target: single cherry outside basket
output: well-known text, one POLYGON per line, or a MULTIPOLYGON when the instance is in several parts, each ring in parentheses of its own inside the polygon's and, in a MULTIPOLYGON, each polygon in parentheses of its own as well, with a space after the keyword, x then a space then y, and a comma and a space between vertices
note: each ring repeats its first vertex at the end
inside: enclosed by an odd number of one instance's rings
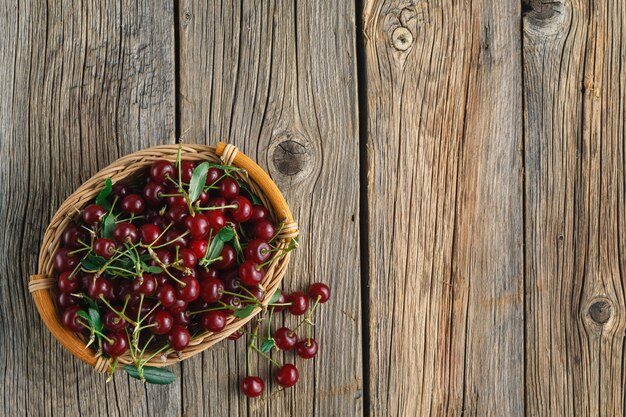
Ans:
MULTIPOLYGON (((75 356, 93 367, 100 372, 105 372, 109 367, 109 359, 97 356, 93 349, 85 347, 86 341, 79 335, 62 326, 58 309, 55 302, 56 278, 53 271, 53 255, 60 244, 63 232, 75 216, 88 204, 93 201, 104 185, 106 178, 110 177, 114 184, 120 181, 131 183, 147 170, 153 162, 161 160, 176 161, 179 145, 173 144, 154 147, 139 151, 119 159, 93 176, 65 200, 53 217, 44 235, 39 257, 38 273, 30 277, 29 288, 41 317, 48 328, 58 341, 75 356)), ((182 158, 190 160, 232 165, 243 169, 234 173, 239 181, 243 181, 260 199, 269 212, 275 223, 282 223, 277 238, 279 247, 286 247, 298 234, 298 227, 281 192, 265 171, 234 146, 220 142, 214 147, 192 144, 182 145, 182 158)), ((201 352, 227 337, 251 320, 262 309, 258 306, 253 313, 247 317, 240 319, 233 316, 229 317, 227 326, 221 331, 216 333, 206 332, 194 337, 187 348, 180 352, 168 350, 150 360, 147 365, 162 367, 178 362, 201 352)), ((285 273, 291 253, 281 256, 278 250, 272 257, 261 285, 265 288, 265 297, 261 304, 266 305, 279 286, 285 273)), ((119 363, 126 364, 133 363, 128 353, 118 359, 119 363)))

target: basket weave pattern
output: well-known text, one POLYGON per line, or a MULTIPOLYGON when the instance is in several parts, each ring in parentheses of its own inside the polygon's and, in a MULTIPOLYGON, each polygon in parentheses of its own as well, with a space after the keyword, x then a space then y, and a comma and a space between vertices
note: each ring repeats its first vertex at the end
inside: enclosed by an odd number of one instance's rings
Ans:
MULTIPOLYGON (((99 372, 105 372, 109 367, 109 359, 98 357, 91 348, 85 348, 85 341, 81 335, 72 332, 64 327, 61 323, 55 302, 53 290, 56 286, 56 279, 53 274, 53 254, 59 246, 64 231, 72 219, 80 213, 81 209, 94 199, 101 189, 106 178, 110 177, 113 183, 133 178, 147 169, 153 162, 161 160, 175 161, 178 153, 178 145, 172 144, 142 150, 119 159, 93 176, 65 200, 53 217, 44 235, 39 258, 38 274, 30 277, 29 288, 41 317, 46 325, 59 342, 75 356, 92 366, 99 372)), ((219 143, 216 148, 200 145, 182 145, 182 154, 185 159, 231 165, 244 169, 233 173, 254 193, 259 197, 273 219, 282 223, 277 239, 278 247, 286 247, 292 239, 298 235, 298 228, 284 198, 275 184, 263 170, 234 146, 219 143)), ((251 315, 243 319, 229 317, 227 327, 218 333, 206 332, 192 338, 188 347, 180 352, 168 350, 150 360, 147 365, 160 367, 169 365, 190 357, 207 349, 236 331, 262 310, 258 306, 251 315)), ((281 258, 279 251, 274 254, 261 284, 265 290, 266 296, 262 304, 269 302, 270 297, 280 285, 290 258, 290 252, 281 258)), ((129 353, 118 358, 119 363, 124 364, 133 363, 129 353)))

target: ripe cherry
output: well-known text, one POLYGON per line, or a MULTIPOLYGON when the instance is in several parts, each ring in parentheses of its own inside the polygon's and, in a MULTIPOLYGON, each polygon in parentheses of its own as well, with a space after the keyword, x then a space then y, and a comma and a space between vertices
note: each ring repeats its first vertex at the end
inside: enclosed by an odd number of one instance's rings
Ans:
POLYGON ((257 286, 253 286, 255 287, 250 287, 246 288, 247 292, 251 293, 250 294, 246 294, 256 298, 259 302, 262 302, 264 298, 265 294, 265 293, 262 289, 257 286))
POLYGON ((228 315, 234 314, 233 313, 233 309, 238 309, 242 307, 242 303, 240 298, 236 296, 230 295, 224 295, 221 301, 225 303, 228 306, 233 308, 224 311, 228 315))
POLYGON ((111 331, 121 331, 126 328, 128 324, 125 319, 121 317, 115 312, 111 310, 107 310, 104 314, 103 319, 103 323, 105 328, 111 331))
POLYGON ((297 342, 297 335, 290 330, 289 328, 285 327, 281 327, 275 331, 273 337, 275 341, 276 346, 281 350, 287 351, 292 349, 296 346, 297 342))
POLYGON ((171 222, 178 226, 183 226, 186 219, 189 215, 189 211, 187 206, 177 205, 170 208, 166 215, 167 219, 171 222))
POLYGON ((252 205, 246 197, 240 195, 233 198, 230 202, 231 205, 236 205, 235 208, 230 209, 230 213, 234 221, 239 222, 239 223, 247 221, 251 218, 252 214, 252 205))
POLYGON ((202 239, 208 234, 210 227, 207 217, 200 213, 197 213, 193 216, 189 215, 184 218, 184 224, 190 235, 195 239, 202 239))
POLYGON ((60 274, 58 280, 57 284, 60 292, 68 294, 77 292, 79 288, 79 279, 75 276, 71 276, 71 271, 65 271, 60 274))
POLYGON ((265 270, 262 268, 255 262, 251 260, 245 260, 240 266, 238 272, 239 272, 239 276, 242 282, 247 285, 254 286, 258 285, 261 282, 265 275, 265 270))
POLYGON ((172 194, 167 196, 166 201, 167 201, 167 205, 171 208, 179 206, 187 207, 187 202, 184 196, 180 192, 177 188, 172 187, 167 190, 167 194, 172 194))
POLYGON ((133 283, 132 289, 133 293, 137 295, 152 296, 155 294, 157 286, 156 278, 150 274, 144 274, 139 278, 134 278, 133 283))
POLYGON ((142 197, 136 194, 128 194, 122 201, 120 207, 125 213, 138 215, 142 213, 145 209, 145 205, 144 201, 142 197))
POLYGON ((254 205, 252 206, 252 210, 251 217, 247 220, 252 223, 257 223, 263 220, 265 220, 269 218, 269 214, 267 210, 264 206, 260 205, 254 205))
POLYGON ((200 240, 202 239, 198 240, 195 240, 191 241, 189 245, 189 249, 193 251, 193 252, 199 260, 200 259, 204 257, 208 248, 208 244, 206 240, 200 240))
POLYGON ((237 269, 225 275, 223 281, 225 290, 231 292, 239 292, 243 285, 238 275, 237 269))
POLYGON ((240 330, 236 330, 236 331, 230 334, 227 338, 230 340, 237 340, 243 336, 243 332, 240 330))
POLYGON ((259 397, 263 393, 265 386, 264 381, 260 377, 256 376, 246 376, 241 382, 240 388, 244 395, 250 398, 254 398, 259 397))
POLYGON ((238 195, 240 191, 240 187, 235 179, 228 177, 224 177, 219 183, 219 187, 220 194, 223 198, 228 199, 232 199, 238 195))
POLYGON ((226 210, 222 207, 227 205, 227 201, 225 198, 221 197, 217 197, 212 199, 208 202, 207 207, 214 207, 215 209, 209 211, 209 213, 212 212, 219 212, 223 214, 226 210))
POLYGON ((70 225, 63 233, 63 243, 64 247, 71 249, 78 249, 82 247, 81 242, 86 242, 87 240, 86 233, 78 226, 74 225, 70 225))
POLYGON ((188 244, 189 240, 187 236, 181 231, 174 229, 170 229, 172 230, 167 231, 164 237, 165 242, 168 243, 168 247, 174 250, 176 246, 180 249, 185 248, 188 244))
POLYGON ((116 197, 120 200, 124 197, 130 193, 128 187, 122 184, 118 183, 117 183, 112 186, 111 196, 116 197))
POLYGON ((102 206, 95 204, 89 204, 83 211, 82 216, 83 220, 86 225, 91 226, 98 224, 103 216, 106 214, 106 210, 102 206))
POLYGON ((191 276, 185 276, 180 279, 183 284, 177 284, 176 289, 177 297, 182 300, 188 302, 194 301, 196 299, 200 296, 200 286, 198 281, 195 277, 191 276))
POLYGON ((261 239, 267 241, 271 240, 275 233, 275 229, 271 222, 265 220, 257 222, 254 226, 254 234, 256 238, 261 239))
POLYGON ((218 332, 224 329, 226 325, 227 320, 226 315, 223 311, 216 310, 214 311, 209 311, 202 314, 201 321, 202 326, 207 330, 213 332, 218 332))
POLYGON ((191 319, 190 312, 188 311, 181 311, 172 313, 174 319, 174 323, 177 325, 187 326, 191 323, 191 319))
POLYGON ((201 281, 200 284, 200 297, 205 301, 209 303, 216 303, 222 298, 224 289, 224 285, 222 281, 216 278, 209 278, 201 281))
POLYGON ((223 213, 217 210, 213 210, 215 211, 209 211, 206 217, 207 217, 208 220, 211 228, 216 232, 218 231, 226 225, 226 218, 223 213))
POLYGON ((168 283, 160 285, 157 292, 157 298, 161 303, 164 307, 168 308, 176 303, 176 295, 174 286, 168 283))
POLYGON ((107 335, 107 337, 110 341, 105 339, 103 342, 103 349, 105 353, 111 357, 117 357, 123 355, 128 349, 128 338, 124 332, 112 332, 107 335))
POLYGON ((178 313, 186 310, 188 306, 187 302, 181 299, 176 299, 173 304, 169 305, 167 309, 174 314, 174 313, 178 313))
POLYGON ((209 267, 200 267, 202 268, 198 268, 198 277, 201 279, 215 278, 219 278, 219 275, 216 269, 209 267))
POLYGON ((147 298, 144 298, 142 303, 138 300, 131 305, 129 301, 128 313, 128 317, 132 318, 136 318, 138 320, 142 319, 149 317, 150 313, 155 306, 155 302, 151 299, 147 298), (139 307, 141 303, 141 308, 139 307))
POLYGON ((178 266, 185 268, 192 268, 196 266, 197 262, 197 258, 194 252, 190 249, 182 249, 179 251, 178 266))
POLYGON ((212 185, 221 178, 224 173, 223 170, 219 169, 220 168, 210 167, 207 173, 206 183, 206 185, 210 186, 212 185))
POLYGON ((174 325, 174 319, 171 313, 163 309, 158 309, 150 316, 149 323, 151 332, 157 335, 163 335, 169 333, 172 329, 174 325))
MULTIPOLYGON (((156 256, 163 265, 168 266, 172 265, 174 261, 174 255, 166 249, 162 248, 158 248, 160 249, 154 250, 155 257, 156 256)), ((150 265, 155 266, 161 266, 156 260, 152 259, 150 262, 150 265)))
POLYGON ((94 243, 93 249, 95 254, 102 257, 106 259, 110 259, 114 255, 117 245, 113 240, 106 238, 98 238, 94 243))
POLYGON ((220 253, 221 260, 216 261, 213 265, 216 269, 221 270, 225 270, 230 268, 235 265, 235 260, 236 254, 234 249, 228 244, 224 244, 222 251, 220 253))
POLYGON ((162 160, 153 163, 150 169, 150 176, 152 180, 158 183, 166 183, 168 177, 173 179, 177 177, 176 168, 171 162, 162 160))
POLYGON ((188 160, 183 160, 180 164, 181 180, 186 183, 189 183, 192 177, 195 166, 195 162, 188 160))
POLYGON ((285 364, 280 368, 275 377, 275 381, 276 381, 278 385, 284 388, 288 388, 293 386, 297 383, 299 376, 297 368, 292 364, 285 364))
POLYGON ((166 193, 166 188, 163 184, 152 182, 150 182, 144 186, 143 192, 143 196, 146 203, 150 206, 155 207, 159 207, 163 205, 164 201, 164 197, 162 197, 162 194, 166 193))
POLYGON ((74 255, 70 254, 69 250, 65 248, 58 248, 55 253, 53 260, 53 265, 54 269, 58 272, 71 271, 78 265, 79 259, 74 255))
POLYGON ((150 223, 146 223, 140 227, 140 234, 141 240, 144 244, 151 245, 156 243, 161 233, 161 229, 155 225, 150 223))
POLYGON ((78 316, 78 312, 83 310, 78 306, 70 306, 63 311, 62 316, 62 322, 65 327, 72 331, 77 332, 83 330, 84 326, 80 322, 82 319, 78 316))
POLYGON ((200 206, 205 207, 208 202, 210 198, 210 196, 208 192, 203 190, 200 194, 197 200, 200 206))
POLYGON ((304 293, 299 291, 293 293, 288 296, 288 301, 292 304, 287 307, 291 314, 298 316, 304 314, 308 310, 309 304, 308 299, 304 293))
POLYGON ((284 310, 287 306, 288 301, 287 298, 283 292, 279 290, 276 290, 280 292, 279 296, 272 306, 275 312, 279 312, 284 310))
POLYGON ((304 359, 311 359, 317 354, 318 350, 318 345, 314 338, 309 338, 299 341, 296 346, 296 353, 304 359))
POLYGON ((89 297, 95 300, 99 299, 101 296, 107 300, 112 298, 112 287, 110 281, 107 279, 102 277, 98 277, 92 280, 91 280, 87 289, 87 293, 89 297))
POLYGON ((309 287, 308 292, 309 297, 314 301, 318 300, 317 303, 324 303, 328 301, 331 295, 330 288, 326 284, 322 283, 314 283, 309 287))
POLYGON ((180 325, 175 325, 169 333, 168 336, 168 341, 170 345, 173 349, 177 351, 181 351, 185 349, 188 345, 190 340, 190 334, 188 330, 184 327, 180 325))
POLYGON ((271 254, 271 248, 267 242, 263 240, 259 239, 255 239, 250 241, 244 250, 244 255, 246 259, 251 260, 255 262, 262 263, 268 260, 271 254))
POLYGON ((128 222, 122 222, 115 225, 113 232, 113 236, 118 243, 123 243, 127 242, 135 244, 139 239, 139 232, 136 227, 136 226, 128 222))
POLYGON ((59 293, 57 297, 57 304, 58 304, 60 308, 64 309, 78 304, 78 299, 70 294, 64 293, 59 293))

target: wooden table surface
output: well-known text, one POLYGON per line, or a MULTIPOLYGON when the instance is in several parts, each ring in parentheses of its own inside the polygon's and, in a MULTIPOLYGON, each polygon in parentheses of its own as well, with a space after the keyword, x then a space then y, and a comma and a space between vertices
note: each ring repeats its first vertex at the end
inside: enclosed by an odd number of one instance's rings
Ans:
POLYGON ((77 1, 9 0, 0 2, 0 245, 0 317, 1 415, 130 416, 620 416, 625 409, 626 157, 626 4, 619 0, 477 0, 473 1, 377 0, 259 0, 223 1, 159 0, 77 1), (150 146, 179 140, 194 143, 232 142, 266 168, 285 193, 302 230, 301 246, 286 275, 286 288, 299 288, 319 279, 332 284, 334 300, 320 312, 314 335, 323 345, 316 359, 301 364, 301 384, 282 392, 272 385, 262 399, 247 401, 237 390, 238 375, 244 370, 244 344, 224 343, 171 369, 179 378, 170 386, 146 386, 119 373, 111 383, 65 351, 42 324, 27 290, 27 277, 34 272, 43 232, 59 204, 86 179, 122 155, 150 146))

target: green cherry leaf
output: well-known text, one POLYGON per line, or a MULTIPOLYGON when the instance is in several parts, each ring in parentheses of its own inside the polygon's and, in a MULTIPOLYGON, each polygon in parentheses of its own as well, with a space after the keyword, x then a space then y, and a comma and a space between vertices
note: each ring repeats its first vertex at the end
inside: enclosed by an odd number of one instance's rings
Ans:
POLYGON ((112 213, 108 213, 105 217, 103 221, 102 234, 103 237, 108 238, 112 238, 113 231, 115 227, 116 223, 116 215, 115 217, 112 213))
POLYGON ((98 310, 93 308, 89 308, 88 311, 91 321, 95 329, 99 332, 103 332, 103 326, 99 311, 98 310))
POLYGON ((251 315, 254 310, 256 306, 253 304, 251 304, 243 308, 239 309, 234 312, 234 316, 238 318, 245 318, 251 315))
POLYGON ((271 339, 265 339, 262 343, 260 349, 263 353, 267 353, 272 350, 272 349, 275 345, 275 342, 273 338, 269 338, 271 339))
POLYGON ((105 180, 105 186, 100 192, 96 198, 95 203, 102 206, 108 211, 111 207, 110 201, 109 203, 108 198, 112 191, 112 181, 110 177, 105 180))
MULTIPOLYGON (((149 366, 142 367, 143 375, 145 381, 152 384, 165 385, 169 384, 176 380, 176 376, 171 372, 165 369, 149 366)), ((127 365, 122 368, 131 376, 136 379, 141 379, 139 371, 134 365, 127 365)))
POLYGON ((205 184, 209 167, 209 162, 203 162, 197 166, 194 170, 190 181, 189 190, 189 198, 192 204, 199 198, 205 184))
POLYGON ((234 235, 235 237, 235 232, 233 228, 231 227, 226 226, 221 229, 220 230, 216 236, 219 239, 226 243, 233 239, 234 235))
POLYGON ((281 295, 281 290, 279 289, 277 289, 270 299, 269 304, 273 304, 277 302, 281 295))

